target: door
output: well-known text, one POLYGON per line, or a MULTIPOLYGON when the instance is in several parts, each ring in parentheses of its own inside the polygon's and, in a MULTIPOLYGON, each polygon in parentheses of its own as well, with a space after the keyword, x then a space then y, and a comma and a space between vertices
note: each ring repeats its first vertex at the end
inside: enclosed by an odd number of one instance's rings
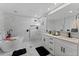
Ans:
POLYGON ((63 54, 65 56, 77 56, 77 45, 72 43, 63 41, 62 44, 63 42, 63 49, 64 47, 63 54))
POLYGON ((77 56, 77 45, 73 43, 67 42, 59 39, 55 39, 55 55, 58 56, 56 55, 63 56, 77 56))
POLYGON ((63 46, 61 41, 55 38, 54 41, 55 43, 54 48, 56 57, 57 56, 63 56, 63 51, 62 53, 63 49, 63 46))

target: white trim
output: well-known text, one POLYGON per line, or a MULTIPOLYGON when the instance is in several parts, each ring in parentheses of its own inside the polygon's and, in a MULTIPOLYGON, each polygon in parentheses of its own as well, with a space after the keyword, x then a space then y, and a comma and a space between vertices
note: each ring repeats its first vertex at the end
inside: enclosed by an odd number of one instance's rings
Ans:
POLYGON ((67 3, 59 7, 54 10, 52 10, 52 11, 47 14, 50 15, 56 12, 69 5, 71 4, 69 3, 67 3))

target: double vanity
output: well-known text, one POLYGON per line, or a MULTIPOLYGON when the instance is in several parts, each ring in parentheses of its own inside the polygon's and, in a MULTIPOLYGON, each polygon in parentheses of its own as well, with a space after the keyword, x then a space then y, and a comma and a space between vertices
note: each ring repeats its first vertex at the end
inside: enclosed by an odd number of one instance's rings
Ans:
POLYGON ((75 38, 70 38, 65 36, 59 35, 61 36, 56 36, 51 34, 45 33, 43 33, 42 39, 44 44, 46 48, 52 55, 59 56, 79 56, 79 39, 75 38))

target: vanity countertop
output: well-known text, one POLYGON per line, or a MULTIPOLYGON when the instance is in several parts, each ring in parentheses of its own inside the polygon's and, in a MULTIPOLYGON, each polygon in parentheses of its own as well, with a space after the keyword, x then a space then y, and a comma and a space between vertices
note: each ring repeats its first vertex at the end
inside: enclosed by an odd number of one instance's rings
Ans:
POLYGON ((55 38, 59 38, 58 39, 70 42, 75 44, 79 44, 78 40, 79 42, 79 39, 77 38, 71 38, 64 36, 59 35, 61 36, 55 36, 51 34, 45 33, 42 34, 55 38))

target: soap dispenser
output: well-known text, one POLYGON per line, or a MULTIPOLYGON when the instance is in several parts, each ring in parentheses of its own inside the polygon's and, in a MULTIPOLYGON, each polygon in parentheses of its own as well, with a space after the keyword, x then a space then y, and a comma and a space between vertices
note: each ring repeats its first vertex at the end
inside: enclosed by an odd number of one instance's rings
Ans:
POLYGON ((70 37, 71 39, 71 34, 69 29, 67 29, 69 39, 70 37))

